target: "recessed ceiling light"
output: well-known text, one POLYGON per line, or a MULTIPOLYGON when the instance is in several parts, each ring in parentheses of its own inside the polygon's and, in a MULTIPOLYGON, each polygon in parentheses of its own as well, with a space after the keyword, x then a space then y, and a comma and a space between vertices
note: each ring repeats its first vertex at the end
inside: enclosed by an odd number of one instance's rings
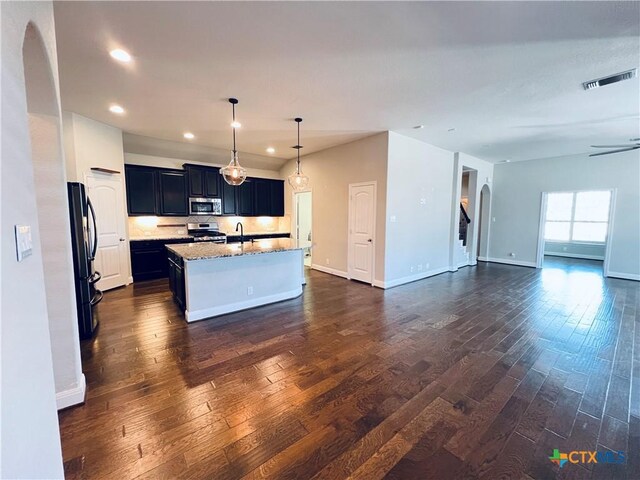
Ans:
POLYGON ((127 63, 131 61, 131 55, 127 52, 125 50, 119 49, 114 49, 109 52, 111 57, 120 62, 127 63))
POLYGON ((509 163, 512 161, 508 159, 506 160, 501 161, 501 163, 509 163))
POLYGON ((124 108, 119 105, 115 104, 109 107, 109 109, 112 113, 119 114, 124 114, 125 111, 124 108))
POLYGON ((195 135, 193 133, 189 132, 185 132, 183 135, 184 138, 190 140, 195 138, 195 135))
POLYGON ((268 147, 267 149, 266 147, 266 152, 270 154, 274 154, 275 152, 275 148, 273 147, 268 147))
POLYGON ((234 128, 240 128, 242 126, 240 122, 236 121, 234 121, 231 123, 231 127, 234 128))
POLYGON ((424 127, 424 125, 417 125, 412 128, 416 129, 423 129, 424 127))

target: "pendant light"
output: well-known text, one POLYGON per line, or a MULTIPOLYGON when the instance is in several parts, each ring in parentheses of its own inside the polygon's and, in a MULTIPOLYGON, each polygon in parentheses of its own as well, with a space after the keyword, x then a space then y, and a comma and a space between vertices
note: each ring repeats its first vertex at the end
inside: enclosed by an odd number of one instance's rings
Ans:
POLYGON ((238 153, 236 147, 236 129, 241 125, 236 121, 235 114, 235 106, 239 101, 235 98, 229 98, 228 102, 232 104, 232 125, 231 123, 233 134, 233 147, 230 164, 220 169, 220 173, 223 177, 226 183, 233 186, 239 186, 246 180, 247 174, 246 170, 238 163, 238 153))
POLYGON ((296 172, 288 177, 288 182, 292 188, 296 191, 302 191, 306 189, 308 185, 309 181, 308 177, 302 173, 300 166, 300 151, 303 147, 300 144, 300 123, 302 122, 302 118, 298 118, 300 117, 294 119, 297 124, 297 131, 298 139, 297 143, 293 148, 297 150, 297 159, 296 172))

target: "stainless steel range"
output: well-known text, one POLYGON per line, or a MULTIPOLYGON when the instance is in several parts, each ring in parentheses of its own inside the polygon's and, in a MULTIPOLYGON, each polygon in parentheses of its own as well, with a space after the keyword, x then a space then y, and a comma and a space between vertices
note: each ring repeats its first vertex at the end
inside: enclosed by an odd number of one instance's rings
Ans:
POLYGON ((188 234, 193 236, 195 242, 202 242, 225 243, 227 242, 227 238, 226 234, 218 230, 219 226, 216 222, 210 223, 187 223, 188 234))

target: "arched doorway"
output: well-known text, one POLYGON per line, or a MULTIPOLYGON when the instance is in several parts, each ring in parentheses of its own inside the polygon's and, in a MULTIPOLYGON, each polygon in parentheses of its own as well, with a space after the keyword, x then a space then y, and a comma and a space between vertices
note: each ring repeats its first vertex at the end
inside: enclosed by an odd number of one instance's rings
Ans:
POLYGON ((480 260, 487 260, 489 255, 488 251, 490 224, 490 200, 491 192, 489 187, 486 183, 482 188, 480 194, 480 201, 478 226, 479 230, 478 235, 477 258, 480 260))

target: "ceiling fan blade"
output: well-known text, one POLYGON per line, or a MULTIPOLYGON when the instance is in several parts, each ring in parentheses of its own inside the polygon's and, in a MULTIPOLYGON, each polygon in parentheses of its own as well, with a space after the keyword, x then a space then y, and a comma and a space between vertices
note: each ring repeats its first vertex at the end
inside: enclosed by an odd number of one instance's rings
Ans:
POLYGON ((588 155, 591 157, 596 156, 606 155, 610 154, 617 153, 639 149, 640 149, 640 146, 633 146, 631 147, 603 152, 596 153, 588 155))
POLYGON ((613 145, 591 145, 591 147, 596 148, 624 148, 636 146, 633 144, 615 144, 613 145))

